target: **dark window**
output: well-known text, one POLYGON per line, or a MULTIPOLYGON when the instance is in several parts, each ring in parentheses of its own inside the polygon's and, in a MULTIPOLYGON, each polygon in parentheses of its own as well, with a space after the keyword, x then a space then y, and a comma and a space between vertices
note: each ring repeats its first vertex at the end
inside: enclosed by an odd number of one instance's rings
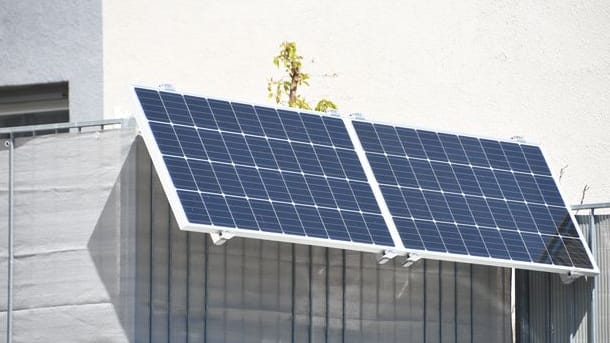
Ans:
POLYGON ((0 87, 0 128, 33 125, 47 124, 69 122, 68 82, 55 83, 17 86, 0 87))

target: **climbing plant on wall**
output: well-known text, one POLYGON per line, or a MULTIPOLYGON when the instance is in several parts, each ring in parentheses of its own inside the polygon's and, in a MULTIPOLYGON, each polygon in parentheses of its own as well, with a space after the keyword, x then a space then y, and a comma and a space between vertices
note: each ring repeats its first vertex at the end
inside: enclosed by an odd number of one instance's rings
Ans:
MULTIPOLYGON (((309 85, 310 75, 302 71, 303 63, 303 57, 297 53, 296 43, 284 41, 280 46, 280 51, 278 55, 273 58, 273 63, 278 69, 282 68, 286 75, 278 79, 270 78, 267 85, 268 95, 270 99, 274 99, 276 103, 292 107, 306 109, 311 109, 309 103, 298 92, 300 87, 309 85)), ((337 110, 336 104, 328 99, 320 99, 314 108, 317 111, 337 110)))

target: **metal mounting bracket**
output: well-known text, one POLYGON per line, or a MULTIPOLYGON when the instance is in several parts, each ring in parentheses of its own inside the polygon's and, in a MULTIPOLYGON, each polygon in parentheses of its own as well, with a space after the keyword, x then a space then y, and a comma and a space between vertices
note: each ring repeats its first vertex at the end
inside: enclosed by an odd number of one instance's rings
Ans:
POLYGON ((406 257, 405 261, 402 264, 402 266, 406 268, 411 266, 421 259, 421 256, 416 254, 410 253, 406 256, 406 257))
POLYGON ((384 250, 382 255, 377 258, 377 263, 380 264, 385 264, 392 259, 400 255, 400 254, 395 251, 391 249, 386 249, 388 250, 384 250))
POLYGON ((564 274, 560 274, 560 278, 563 284, 570 284, 574 282, 577 279, 585 275, 581 273, 575 271, 571 271, 569 272, 564 274))
POLYGON ((220 231, 218 232, 214 232, 210 233, 210 236, 212 240, 215 245, 222 245, 228 241, 230 239, 234 237, 234 234, 224 231, 220 231))

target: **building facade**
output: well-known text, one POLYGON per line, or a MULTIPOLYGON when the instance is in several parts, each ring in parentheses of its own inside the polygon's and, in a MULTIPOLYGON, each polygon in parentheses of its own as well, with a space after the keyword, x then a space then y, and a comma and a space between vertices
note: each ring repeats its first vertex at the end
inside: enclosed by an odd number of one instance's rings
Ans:
POLYGON ((413 126, 502 138, 518 135, 545 147, 553 173, 559 177, 569 203, 579 203, 586 184, 584 202, 606 202, 610 187, 606 171, 610 163, 607 133, 610 128, 608 117, 610 83, 608 71, 610 28, 610 4, 592 1, 569 1, 561 5, 545 2, 529 4, 463 2, 451 5, 439 3, 409 4, 397 1, 380 6, 370 1, 332 2, 317 1, 287 6, 275 0, 252 3, 233 2, 220 4, 187 1, 151 4, 141 0, 121 1, 64 1, 48 4, 28 0, 15 3, 5 1, 0 4, 2 23, 1 37, 0 86, 68 81, 70 90, 70 113, 72 121, 124 117, 134 110, 129 87, 134 84, 155 85, 171 82, 178 90, 262 102, 266 101, 266 79, 280 75, 271 62, 283 40, 294 40, 305 57, 304 70, 310 73, 312 86, 303 90, 303 95, 312 101, 325 97, 335 101, 343 113, 360 112, 373 119, 413 126))

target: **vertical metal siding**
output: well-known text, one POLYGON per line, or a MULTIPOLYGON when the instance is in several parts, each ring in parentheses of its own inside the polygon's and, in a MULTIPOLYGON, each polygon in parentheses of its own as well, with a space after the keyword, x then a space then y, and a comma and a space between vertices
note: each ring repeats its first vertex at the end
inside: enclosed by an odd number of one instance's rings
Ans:
MULTIPOLYGON (((526 315, 521 315, 519 320, 526 320, 528 323, 520 323, 520 327, 527 326, 527 332, 522 332, 521 341, 532 343, 563 342, 589 342, 590 334, 588 324, 588 319, 591 301, 592 278, 579 278, 574 283, 567 285, 562 282, 557 274, 530 271, 518 273, 517 282, 519 287, 529 291, 518 296, 518 306, 525 306, 526 315)), ((600 268, 601 273, 597 277, 598 305, 597 332, 596 342, 610 342, 610 278, 610 215, 599 215, 595 217, 596 223, 597 249, 595 256, 600 268)), ((588 215, 579 215, 577 217, 586 238, 590 231, 588 215)))
POLYGON ((598 338, 597 342, 610 342, 610 254, 610 215, 596 216, 596 222, 597 250, 595 254, 596 259, 600 265, 601 272, 597 279, 597 283, 598 297, 597 301, 598 307, 598 313, 597 324, 598 338))
POLYGON ((137 159, 137 173, 136 306, 136 336, 138 341, 165 342, 369 342, 510 342, 510 271, 506 269, 435 261, 423 261, 407 269, 394 262, 383 265, 377 264, 374 255, 342 250, 248 239, 233 238, 222 246, 215 246, 205 234, 183 232, 178 228, 156 175, 140 144, 137 159))

